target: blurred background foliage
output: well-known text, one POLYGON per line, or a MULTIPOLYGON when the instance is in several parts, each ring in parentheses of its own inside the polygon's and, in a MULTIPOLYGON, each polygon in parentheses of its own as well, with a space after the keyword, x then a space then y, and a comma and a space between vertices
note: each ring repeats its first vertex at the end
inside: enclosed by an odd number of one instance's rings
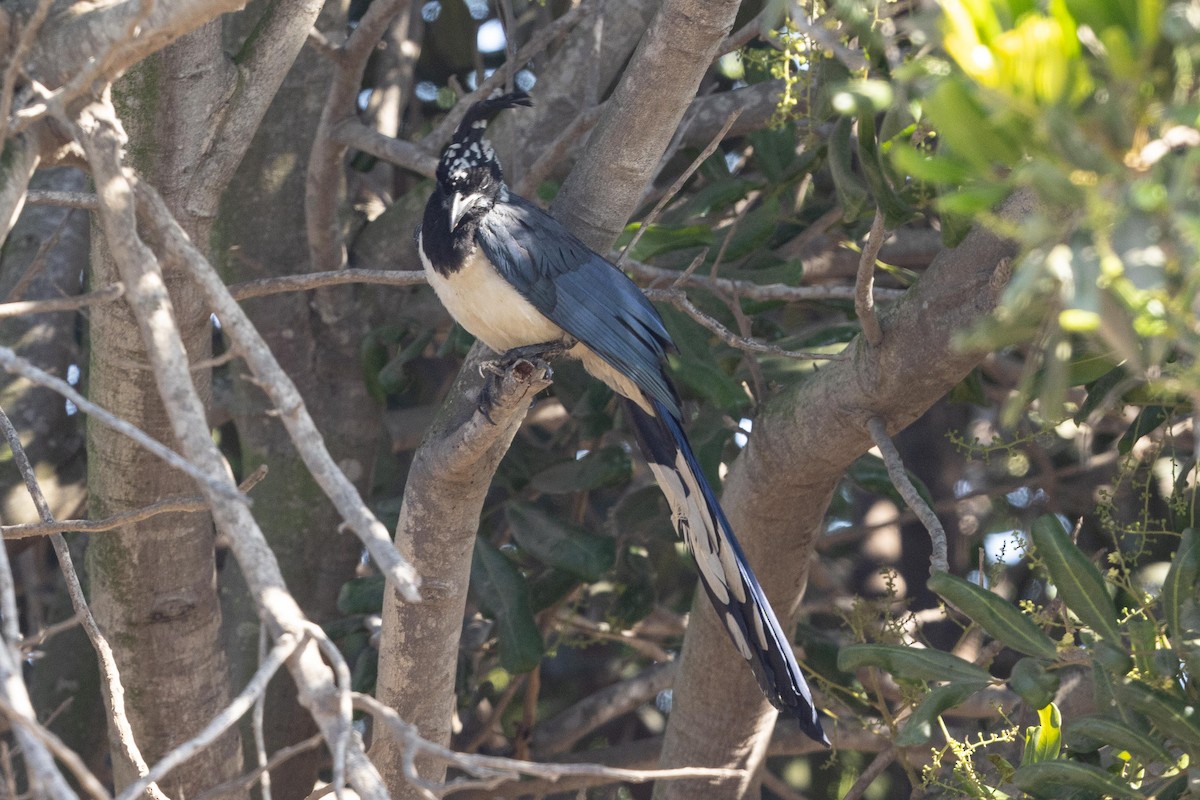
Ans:
MULTIPOLYGON (((708 74, 701 95, 769 88, 779 99, 771 120, 722 142, 652 221, 645 217, 705 146, 678 141, 621 241, 632 273, 649 286, 645 265, 663 269, 711 321, 775 349, 763 352, 737 348, 673 304, 658 304, 679 347, 669 366, 685 400, 690 434, 705 471, 717 483, 746 440, 757 408, 785 388, 810 379, 860 333, 851 288, 866 233, 878 211, 890 232, 876 263, 876 285, 895 294, 915 282, 942 248, 957 245, 972 225, 993 226, 1021 243, 999 314, 961 342, 987 354, 966 381, 896 439, 907 469, 948 530, 952 574, 929 579, 929 539, 872 453, 853 464, 830 506, 795 639, 839 749, 818 753, 781 720, 762 785, 767 798, 1012 797, 1182 797, 1199 784, 1198 662, 1196 401, 1200 399, 1197 240, 1200 235, 1200 2, 1152 0, 813 0, 804 3, 746 0, 737 23, 761 28, 708 74), (1035 213, 1013 220, 997 210, 1016 191, 1037 197, 1035 213), (861 787, 858 777, 881 751, 893 754, 892 765, 861 787), (815 293, 802 301, 782 290, 803 285, 815 293)), ((670 705, 668 664, 678 650, 695 586, 694 570, 608 389, 563 362, 502 464, 482 516, 459 666, 456 748, 544 758, 655 753, 670 705), (609 686, 628 687, 622 713, 580 721, 566 715, 609 686)), ((362 375, 391 435, 373 470, 372 504, 394 526, 411 456, 471 341, 446 318, 428 288, 388 294, 388 313, 361 342, 362 375)), ((506 58, 506 34, 521 45, 569 5, 514 0, 511 22, 488 0, 429 0, 412 26, 421 57, 399 88, 383 46, 360 99, 367 112, 394 88, 405 98, 393 127, 409 139, 431 131, 458 95, 506 58)), ((348 167, 354 207, 346 222, 354 266, 416 266, 408 236, 432 185, 356 153, 348 167)), ((353 665, 355 690, 373 688, 383 581, 364 563, 324 624, 353 665)), ((61 605, 61 589, 28 557, 22 600, 30 610, 61 605)), ((550 202, 569 162, 540 181, 537 198, 550 202)), ((240 471, 236 425, 224 422, 220 439, 240 471)), ((515 76, 538 99, 539 59, 515 76)), ((594 790, 595 797, 646 797, 647 786, 594 790)), ((370 4, 351 3, 350 22, 370 4)))
MULTIPOLYGON (((962 345, 990 353, 965 383, 898 439, 911 475, 951 533, 952 572, 927 583, 929 544, 873 454, 856 461, 833 502, 797 635, 834 731, 867 725, 904 753, 868 787, 854 784, 873 753, 800 754, 781 744, 764 781, 766 797, 906 796, 1179 797, 1196 786, 1200 739, 1193 674, 1198 626, 1196 524, 1197 281, 1200 2, 949 0, 929 2, 745 3, 739 25, 759 14, 771 22, 741 50, 724 56, 708 82, 713 93, 775 82, 782 93, 772 124, 721 144, 653 221, 640 219, 666 188, 651 187, 643 211, 618 243, 633 260, 694 275, 737 279, 745 297, 707 281, 687 283, 691 302, 730 330, 785 349, 835 357, 859 331, 850 296, 833 291, 810 303, 758 298, 745 287, 846 286, 876 210, 891 233, 877 264, 880 286, 901 290, 917 280, 939 248, 955 246, 973 224, 994 227, 1021 243, 1001 309, 986 326, 962 334, 962 345), (996 212, 1012 192, 1033 193, 1037 211, 1016 221, 996 212)), ((634 452, 610 392, 565 363, 504 462, 484 516, 472 576, 475 603, 460 662, 460 747, 537 756, 558 715, 606 684, 636 678, 677 649, 695 582, 688 556, 672 535, 664 502, 634 452)), ((687 402, 697 453, 715 481, 744 444, 756 407, 782 388, 819 372, 820 359, 751 353, 731 346, 672 306, 659 304, 680 350, 669 366, 687 402)), ((434 343, 417 328, 382 330, 367 346, 367 380, 393 408, 411 395, 424 359, 459 357, 470 342, 458 331, 434 343)), ((658 735, 671 701, 664 692, 579 737, 574 749, 600 751, 658 735)), ((368 576, 345 586, 341 609, 359 619, 379 608, 380 581, 368 576)), ((446 106, 446 73, 417 86, 421 119, 446 106)), ((660 179, 664 185, 697 156, 700 147, 680 147, 660 179)), ((376 504, 396 513, 394 470, 383 470, 376 504)), ((427 51, 437 52, 437 19, 426 4, 427 51)), ((547 179, 538 197, 552 200, 558 183, 547 179)), ((361 636, 360 663, 374 657, 361 636)), ((372 669, 356 671, 366 689, 372 669)), ((473 73, 450 72, 470 86, 473 73)))

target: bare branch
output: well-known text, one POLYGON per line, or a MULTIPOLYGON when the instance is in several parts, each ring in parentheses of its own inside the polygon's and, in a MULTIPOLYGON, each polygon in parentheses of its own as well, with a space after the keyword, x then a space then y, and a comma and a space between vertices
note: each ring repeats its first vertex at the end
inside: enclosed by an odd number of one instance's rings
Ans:
MULTIPOLYGON (((12 723, 25 750, 34 774, 30 776, 31 782, 40 783, 55 790, 66 789, 68 793, 61 797, 74 797, 44 747, 62 744, 55 738, 49 745, 41 734, 51 735, 38 724, 17 665, 22 662, 18 647, 20 637, 12 577, 5 546, 0 545, 0 610, 5 640, 0 648, 0 699, 4 704, 3 710, 12 723)), ((0 408, 0 429, 9 445, 15 462, 38 512, 43 519, 52 520, 51 512, 38 483, 37 478, 16 430, 7 414, 0 408)), ((80 783, 96 797, 106 798, 108 794, 101 786, 99 795, 93 791, 100 783, 81 763, 73 752, 62 760, 75 772, 77 766, 83 768, 77 774, 80 783)), ((63 573, 70 568, 69 554, 63 573)), ((72 592, 72 602, 77 599, 72 592)), ((68 578, 68 589, 72 588, 68 578)))
POLYGON ((140 214, 161 240, 164 256, 186 271, 203 291, 222 324, 222 329, 242 354, 254 375, 275 406, 298 451, 314 478, 366 547, 382 571, 407 600, 417 601, 419 579, 412 567, 397 551, 387 531, 362 500, 358 492, 332 458, 295 385, 279 365, 269 348, 208 261, 193 245, 152 188, 136 179, 132 182, 140 214))
POLYGON ((20 76, 26 59, 47 16, 52 4, 52 0, 38 0, 37 6, 22 27, 15 49, 9 54, 0 91, 0 142, 7 140, 9 120, 17 80, 20 76))
POLYGON ((330 133, 332 140, 340 145, 358 150, 428 178, 435 176, 439 157, 418 144, 388 136, 354 118, 345 118, 332 126, 330 133))
POLYGON ((126 787, 116 800, 134 800, 142 794, 151 783, 161 780, 173 769, 207 747, 251 709, 255 702, 266 690, 269 681, 302 643, 292 633, 283 633, 262 662, 241 693, 207 725, 193 737, 165 754, 150 770, 148 774, 126 787))
POLYGON ((45 86, 53 89, 75 79, 86 89, 96 80, 111 80, 135 63, 166 46, 179 37, 226 13, 241 9, 246 0, 172 0, 168 2, 147 2, 143 0, 125 0, 121 2, 97 3, 86 6, 71 5, 55 11, 44 24, 27 64, 27 73, 45 86))
POLYGON ((677 667, 673 661, 653 665, 634 676, 601 689, 539 725, 534 731, 532 741, 534 751, 540 759, 570 751, 579 740, 606 723, 637 708, 671 686, 677 667))
POLYGON ((329 270, 344 268, 346 261, 346 250, 336 214, 344 197, 342 160, 347 148, 334 135, 334 130, 346 119, 354 119, 356 109, 355 104, 369 56, 386 31, 393 18, 401 12, 411 13, 412 3, 408 0, 379 0, 371 3, 346 42, 337 52, 332 79, 312 146, 306 173, 305 194, 305 217, 311 265, 316 269, 329 270))
MULTIPOLYGON (((627 260, 624 267, 633 277, 642 281, 669 281, 703 288, 752 300, 780 300, 788 302, 802 302, 832 300, 853 300, 856 293, 853 286, 794 286, 786 284, 758 284, 748 281, 681 273, 677 270, 661 268, 633 260, 627 260)), ((894 300, 904 296, 905 290, 875 288, 872 294, 879 299, 894 300)))
POLYGON ((880 451, 892 483, 929 532, 932 543, 932 553, 930 559, 930 573, 949 571, 946 533, 937 516, 917 490, 909 478, 903 464, 899 453, 888 434, 885 422, 879 417, 871 417, 867 424, 871 436, 880 451))
POLYGON ((74 311, 90 306, 111 302, 121 297, 125 291, 123 285, 116 283, 95 291, 77 296, 43 300, 0 303, 0 319, 19 316, 51 312, 74 311))
POLYGON ((97 206, 97 199, 94 193, 47 190, 29 190, 26 199, 28 203, 39 205, 54 205, 89 210, 94 210, 97 206))
POLYGON ((59 243, 62 233, 70 222, 73 215, 73 211, 62 215, 51 235, 42 240, 35 254, 17 281, 10 290, 4 300, 8 302, 18 301, 40 273, 47 263, 47 256, 59 243))
POLYGON ((659 780, 738 777, 742 774, 736 770, 693 768, 665 770, 632 770, 608 767, 597 764, 544 764, 514 759, 459 753, 423 739, 414 726, 400 718, 396 712, 368 695, 354 693, 355 707, 372 715, 377 724, 385 725, 405 743, 404 757, 407 777, 426 797, 439 798, 458 790, 474 788, 494 789, 505 783, 519 781, 523 775, 552 781, 562 778, 594 778, 597 785, 619 782, 640 783, 659 780), (418 754, 434 757, 473 777, 456 779, 446 783, 437 783, 424 780, 411 767, 418 754))
POLYGON ((725 343, 740 350, 802 360, 840 360, 843 356, 835 354, 787 350, 778 346, 735 334, 717 320, 696 307, 681 289, 646 289, 644 292, 650 300, 668 302, 686 313, 699 324, 716 335, 725 343))
POLYGON ((855 310, 863 329, 865 339, 874 348, 881 343, 883 335, 875 312, 873 291, 874 283, 873 278, 876 260, 886 234, 883 215, 880 210, 876 210, 873 222, 860 256, 855 289, 855 310))
POLYGON ((39 147, 35 137, 28 133, 15 136, 0 142, 0 244, 4 243, 16 222, 24 205, 29 181, 40 161, 39 147))
POLYGON ((897 756, 897 749, 893 746, 878 753, 866 769, 862 772, 843 798, 843 800, 860 800, 870 786, 895 760, 897 756))
POLYGON ((128 437, 173 467, 189 475, 225 500, 230 500, 247 505, 250 501, 233 487, 211 476, 172 450, 148 435, 135 426, 91 402, 65 381, 38 368, 19 356, 11 349, 0 346, 0 367, 13 374, 19 375, 38 385, 51 389, 72 402, 82 411, 101 423, 128 437))
MULTIPOLYGON (((165 498, 142 508, 117 513, 100 520, 53 520, 36 523, 22 523, 0 527, 0 536, 4 539, 18 539, 69 532, 96 533, 108 531, 164 513, 206 511, 209 507, 204 497, 199 496, 165 498)), ((262 464, 239 485, 239 490, 246 494, 267 475, 267 464, 262 464)))
MULTIPOLYGON (((88 794, 96 800, 107 800, 111 797, 104 786, 87 767, 81 758, 54 734, 43 726, 25 717, 10 701, 4 693, 0 693, 0 711, 9 721, 20 737, 22 733, 33 736, 46 751, 65 765, 88 794)), ((77 797, 64 781, 52 790, 57 792, 66 790, 66 794, 53 794, 54 800, 77 797)), ((63 777, 55 771, 59 782, 63 777)), ((31 755, 27 749, 27 755, 31 755)))
POLYGON ((232 285, 228 290, 233 299, 240 302, 252 298, 287 292, 302 291, 328 286, 355 283, 362 283, 395 286, 410 286, 424 284, 427 280, 423 270, 388 270, 350 268, 346 269, 259 279, 232 285))
MULTIPOLYGON (((314 749, 322 745, 324 741, 322 735, 318 733, 302 741, 279 750, 263 765, 238 778, 219 785, 203 793, 195 800, 216 800, 246 789, 253 785, 260 777, 264 777, 287 761, 296 756, 314 749)), ((264 792, 262 796, 263 800, 270 800, 270 793, 264 792)))

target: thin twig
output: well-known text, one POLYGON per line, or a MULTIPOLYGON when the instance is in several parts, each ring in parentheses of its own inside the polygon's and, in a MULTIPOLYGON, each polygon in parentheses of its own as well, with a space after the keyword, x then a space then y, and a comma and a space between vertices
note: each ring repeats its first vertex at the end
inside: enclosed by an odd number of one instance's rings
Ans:
MULTIPOLYGON (((266 763, 244 775, 221 784, 201 794, 196 800, 215 800, 248 789, 262 776, 267 774, 295 756, 317 748, 325 742, 322 734, 318 733, 302 741, 276 751, 266 763)), ((263 794, 263 800, 269 800, 269 795, 263 794)))
MULTIPOLYGON (((63 797, 75 797, 56 768, 48 750, 55 746, 43 740, 42 733, 49 734, 37 721, 23 681, 20 676, 21 652, 19 646, 20 635, 11 573, 6 548, 0 544, 0 610, 5 640, 0 646, 0 699, 4 704, 4 710, 16 731, 27 760, 31 783, 41 784, 53 794, 58 791, 67 790, 63 797)), ((42 518, 50 518, 51 513, 16 429, 7 414, 0 407, 0 429, 13 454, 13 459, 42 518)), ((90 790, 97 782, 95 777, 79 774, 81 784, 90 790)), ((63 759, 73 771, 77 763, 63 759)), ((107 797, 107 792, 103 790, 95 797, 107 797)))
POLYGON ((917 490, 909 478, 898 451, 888 434, 885 423, 880 417, 871 417, 866 424, 872 438, 879 449, 891 480, 903 499, 925 526, 929 533, 932 543, 932 551, 930 559, 930 573, 949 571, 946 533, 936 514, 917 490))
POLYGON ((265 692, 270 680, 302 642, 291 634, 285 633, 277 640, 243 690, 197 734, 165 754, 151 769, 148 774, 128 786, 118 796, 117 800, 134 800, 142 794, 151 783, 160 780, 176 767, 191 758, 210 745, 252 708, 257 698, 265 692))
POLYGON ((668 302, 686 313, 695 321, 716 335, 725 343, 740 350, 800 360, 841 360, 845 358, 840 354, 835 354, 787 350, 775 345, 735 334, 717 320, 696 307, 682 289, 647 289, 643 291, 650 300, 668 302))
POLYGON ((98 203, 97 196, 93 193, 50 190, 39 190, 29 189, 26 199, 28 203, 36 205, 50 205, 67 207, 77 209, 92 210, 96 209, 98 203))
POLYGON ((349 268, 341 270, 334 270, 253 280, 228 286, 228 290, 234 299, 240 302, 252 298, 287 292, 302 291, 329 286, 353 283, 375 284, 393 286, 410 286, 424 284, 427 280, 423 270, 386 270, 349 268))
POLYGON ((405 771, 407 779, 427 798, 440 798, 451 792, 469 788, 485 788, 494 789, 502 784, 519 780, 523 775, 552 780, 568 777, 595 777, 601 784, 622 781, 636 783, 652 781, 705 778, 739 778, 745 774, 741 770, 697 768, 646 770, 632 770, 607 767, 596 764, 546 764, 507 758, 459 753, 424 739, 420 736, 415 726, 401 719, 395 711, 368 695, 354 693, 355 707, 372 715, 376 724, 388 725, 405 743, 405 771), (420 778, 411 768, 418 753, 437 758, 472 777, 455 779, 446 783, 433 783, 420 778))
POLYGON ((18 280, 12 287, 4 299, 5 303, 18 301, 23 297, 24 293, 40 273, 47 263, 49 253, 58 245, 62 234, 74 214, 74 209, 64 214, 55 227, 50 236, 45 238, 40 244, 33 257, 18 280))
MULTIPOLYGON (((188 496, 168 497, 144 507, 117 513, 99 520, 54 520, 47 522, 13 524, 0 527, 0 536, 4 539, 17 539, 71 532, 86 533, 96 533, 108 531, 166 513, 208 511, 209 505, 202 495, 188 496)), ((238 486, 240 491, 248 492, 267 475, 267 465, 262 464, 238 486)))
POLYGON ((892 746, 880 752, 876 756, 855 782, 844 796, 842 800, 859 800, 877 777, 879 777, 896 758, 897 752, 896 747, 892 746))
POLYGON ((860 255, 856 281, 855 300, 855 310, 862 326, 865 338, 872 347, 876 347, 882 342, 883 334, 875 312, 873 291, 875 263, 885 236, 883 212, 877 210, 869 233, 860 255))
MULTIPOLYGON (((758 284, 748 281, 698 275, 685 275, 676 270, 657 267, 627 258, 622 267, 635 278, 645 282, 657 281, 676 282, 690 286, 696 286, 716 292, 734 293, 745 299, 770 301, 799 302, 838 300, 854 300, 855 287, 845 286, 794 286, 786 284, 758 284)), ((905 294, 904 290, 875 288, 873 294, 878 300, 897 300, 905 294)))
POLYGON ((622 266, 627 254, 632 252, 649 226, 655 222, 664 208, 678 193, 697 170, 715 151, 742 112, 742 108, 736 108, 730 113, 722 127, 701 152, 675 181, 671 185, 641 223, 638 229, 615 263, 618 268, 622 266))
POLYGON ((0 303, 0 319, 34 314, 69 311, 74 311, 91 306, 111 302, 121 297, 125 291, 123 285, 118 282, 95 291, 75 296, 32 301, 20 301, 0 303))
POLYGON ((93 403, 83 396, 67 382, 44 371, 19 356, 9 348, 0 346, 0 367, 13 374, 19 375, 38 385, 51 389, 75 404, 79 410, 88 414, 96 421, 131 439, 173 467, 182 471, 205 485, 225 499, 249 505, 250 499, 218 479, 210 476, 175 452, 130 423, 93 403))
MULTIPOLYGON (((77 753, 70 748, 52 732, 34 721, 27 719, 12 705, 4 694, 0 692, 0 712, 9 720, 13 727, 27 732, 33 736, 51 753, 68 768, 84 790, 95 800, 109 800, 111 796, 103 785, 89 769, 77 753)), ((68 796, 75 797, 72 791, 68 796)), ((51 795, 58 800, 59 796, 51 795)))
POLYGON ((40 0, 21 31, 16 46, 9 55, 3 78, 3 82, 0 86, 0 144, 8 139, 9 118, 12 108, 12 100, 15 95, 16 82, 24 70, 26 59, 37 39, 37 35, 53 4, 53 0, 40 0))
MULTIPOLYGON (((264 718, 266 693, 262 692, 255 700, 252 712, 251 722, 257 763, 260 771, 259 789, 261 800, 272 800, 270 772, 267 768, 268 762, 264 731, 264 718)), ((258 661, 262 664, 267 655, 269 638, 268 632, 265 625, 260 625, 258 661)))

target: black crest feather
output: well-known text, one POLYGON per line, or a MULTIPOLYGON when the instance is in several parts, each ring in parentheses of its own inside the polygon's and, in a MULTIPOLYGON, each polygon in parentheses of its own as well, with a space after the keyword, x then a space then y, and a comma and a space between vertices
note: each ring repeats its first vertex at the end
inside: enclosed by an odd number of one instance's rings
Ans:
POLYGON ((475 127, 476 123, 482 121, 486 123, 495 117, 502 110, 517 107, 532 107, 532 99, 528 93, 523 91, 517 91, 512 93, 495 96, 475 103, 470 106, 459 125, 454 139, 460 139, 468 136, 475 127))

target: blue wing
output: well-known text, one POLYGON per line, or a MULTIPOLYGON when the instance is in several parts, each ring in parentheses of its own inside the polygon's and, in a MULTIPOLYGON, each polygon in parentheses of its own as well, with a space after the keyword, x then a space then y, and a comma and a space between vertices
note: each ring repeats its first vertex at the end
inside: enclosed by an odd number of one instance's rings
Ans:
POLYGON ((538 311, 592 350, 621 374, 628 376, 645 393, 679 416, 679 399, 662 371, 662 359, 674 346, 660 316, 638 287, 623 273, 576 238, 556 220, 524 199, 511 194, 507 201, 499 201, 481 221, 475 239, 490 262, 538 311))

